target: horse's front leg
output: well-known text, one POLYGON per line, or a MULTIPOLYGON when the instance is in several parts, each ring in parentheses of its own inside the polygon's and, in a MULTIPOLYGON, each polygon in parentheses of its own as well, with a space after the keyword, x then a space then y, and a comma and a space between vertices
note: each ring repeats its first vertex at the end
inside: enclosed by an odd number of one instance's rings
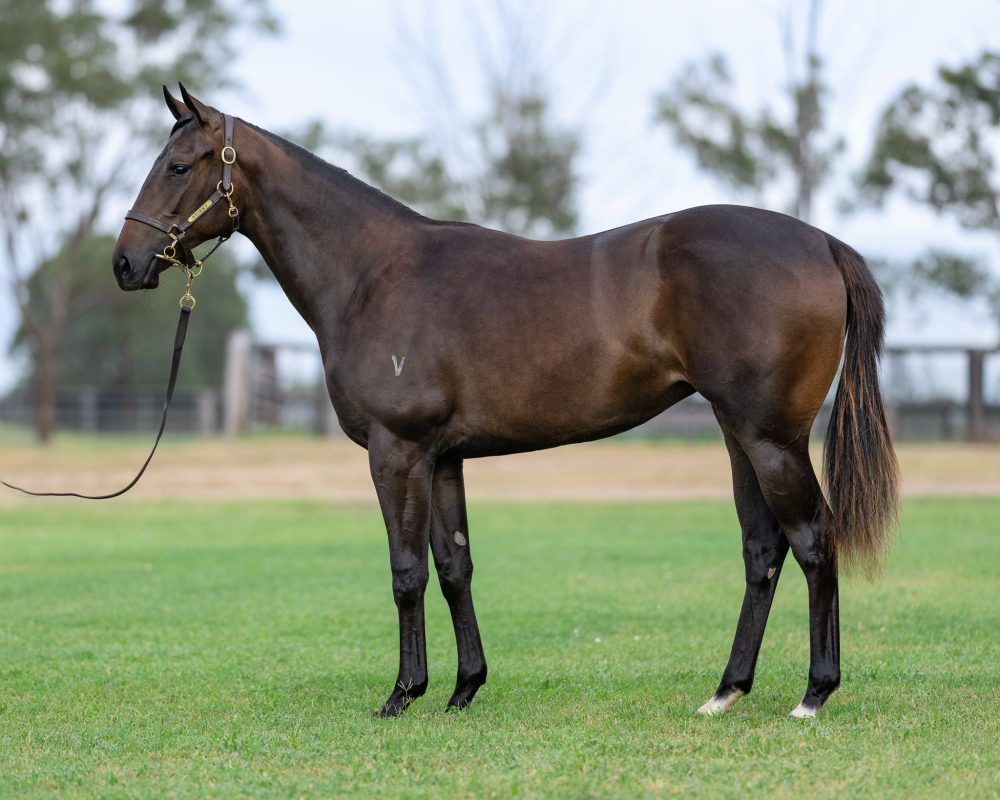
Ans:
POLYGON ((388 534, 393 592, 398 611, 400 638, 399 670, 393 690, 379 711, 379 716, 397 716, 414 700, 424 694, 428 683, 425 639, 424 596, 428 578, 428 550, 431 516, 431 497, 434 462, 432 455, 423 447, 384 433, 369 440, 369 455, 371 470, 388 534))

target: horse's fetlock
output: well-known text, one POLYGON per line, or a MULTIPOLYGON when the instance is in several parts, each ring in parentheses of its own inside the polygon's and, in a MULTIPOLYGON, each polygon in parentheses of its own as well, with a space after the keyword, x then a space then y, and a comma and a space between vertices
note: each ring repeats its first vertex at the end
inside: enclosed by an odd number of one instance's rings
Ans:
POLYGON ((467 688, 473 687, 478 688, 486 683, 487 675, 487 666, 484 662, 479 668, 471 672, 459 670, 457 677, 457 681, 459 685, 467 688))
POLYGON ((840 686, 841 678, 839 670, 832 669, 819 672, 810 671, 809 678, 809 684, 811 689, 818 695, 824 698, 836 690, 840 686))

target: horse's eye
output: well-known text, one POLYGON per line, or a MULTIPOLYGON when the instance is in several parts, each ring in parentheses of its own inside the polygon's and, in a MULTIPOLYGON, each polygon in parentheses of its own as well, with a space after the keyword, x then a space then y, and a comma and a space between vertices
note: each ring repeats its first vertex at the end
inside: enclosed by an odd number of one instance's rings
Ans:
POLYGON ((170 168, 170 172, 174 175, 183 175, 187 173, 190 169, 188 165, 182 164, 175 164, 170 168))

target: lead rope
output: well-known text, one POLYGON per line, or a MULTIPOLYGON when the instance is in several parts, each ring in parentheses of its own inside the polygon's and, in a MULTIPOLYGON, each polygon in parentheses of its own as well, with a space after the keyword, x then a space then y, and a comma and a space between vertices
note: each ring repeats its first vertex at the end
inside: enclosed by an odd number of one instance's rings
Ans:
POLYGON ((62 497, 89 500, 108 500, 124 495, 137 485, 150 465, 165 431, 170 407, 179 373, 183 349, 191 314, 198 303, 192 292, 193 281, 202 274, 205 261, 239 228, 239 211, 232 199, 231 167, 236 162, 236 151, 232 145, 233 129, 232 117, 225 116, 225 145, 222 152, 223 180, 217 185, 216 192, 180 227, 167 225, 150 216, 130 210, 126 217, 162 230, 170 237, 170 241, 158 258, 180 268, 186 279, 185 291, 179 301, 180 311, 175 337, 170 371, 160 424, 152 449, 135 477, 123 488, 110 494, 90 495, 74 492, 39 492, 26 489, 0 480, 0 484, 16 492, 35 497, 62 497), (203 258, 197 259, 191 254, 194 263, 189 265, 177 258, 177 248, 189 226, 214 205, 220 199, 227 199, 231 230, 219 236, 217 241, 203 258))
POLYGON ((123 488, 113 493, 101 495, 88 495, 75 492, 41 492, 29 490, 1 480, 2 485, 12 490, 34 497, 70 497, 88 500, 104 500, 111 499, 124 495, 137 485, 151 463, 165 431, 170 407, 180 368, 183 349, 190 317, 196 303, 190 292, 193 279, 190 269, 184 297, 181 298, 181 309, 176 331, 170 372, 160 424, 152 449, 136 476, 123 488))

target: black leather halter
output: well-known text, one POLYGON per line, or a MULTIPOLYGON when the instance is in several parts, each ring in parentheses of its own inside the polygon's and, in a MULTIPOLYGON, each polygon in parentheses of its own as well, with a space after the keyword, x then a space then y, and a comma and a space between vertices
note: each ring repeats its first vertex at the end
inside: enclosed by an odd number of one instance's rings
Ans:
POLYGON ((180 224, 171 224, 133 209, 128 211, 124 218, 149 225, 167 234, 171 240, 156 257, 180 268, 188 279, 185 293, 180 300, 181 309, 176 332, 169 377, 159 429, 151 451, 139 471, 130 483, 120 490, 105 495, 89 495, 72 492, 36 492, 2 481, 2 485, 17 492, 36 497, 71 497, 90 500, 106 500, 122 496, 136 486, 151 463, 165 431, 169 411, 179 373, 182 353, 190 316, 196 305, 196 299, 191 295, 192 282, 200 273, 204 261, 239 229, 239 212, 233 201, 232 167, 235 163, 237 155, 233 143, 234 120, 230 115, 224 115, 224 145, 221 152, 223 175, 214 193, 180 224), (221 235, 216 243, 202 259, 195 258, 183 240, 188 229, 223 198, 228 201, 231 230, 221 235), (190 260, 177 258, 178 249, 182 250, 182 256, 190 256, 190 260))
MULTIPOLYGON (((220 156, 223 166, 221 179, 212 195, 180 223, 169 223, 133 208, 126 213, 125 219, 139 222, 154 228, 170 236, 170 241, 156 257, 182 269, 190 281, 199 274, 203 262, 239 229, 239 211, 233 201, 232 169, 238 155, 233 144, 234 136, 234 120, 232 116, 224 114, 224 141, 220 156), (184 237, 191 226, 223 199, 228 202, 228 212, 231 222, 231 230, 219 236, 217 242, 203 258, 197 260, 184 241, 184 237), (179 251, 182 258, 177 257, 179 251)), ((194 305, 194 298, 190 296, 190 284, 181 305, 187 301, 194 305)))

